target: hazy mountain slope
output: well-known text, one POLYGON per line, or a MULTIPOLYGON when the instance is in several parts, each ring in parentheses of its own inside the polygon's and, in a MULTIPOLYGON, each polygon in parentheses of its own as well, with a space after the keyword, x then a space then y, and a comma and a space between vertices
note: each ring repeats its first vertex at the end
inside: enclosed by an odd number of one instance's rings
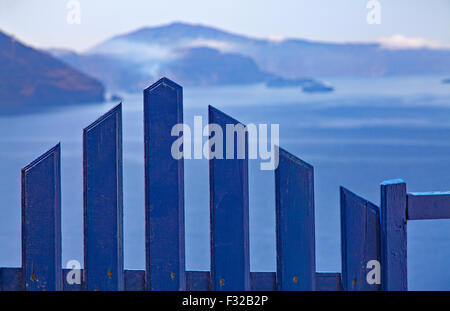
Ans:
POLYGON ((169 57, 176 48, 197 47, 207 47, 214 48, 227 53, 238 53, 252 58, 262 70, 286 77, 315 76, 370 76, 444 73, 450 73, 450 50, 412 49, 396 50, 386 49, 377 43, 370 44, 346 43, 342 44, 295 40, 274 41, 250 38, 230 33, 207 26, 178 23, 174 23, 169 25, 145 28, 126 34, 114 37, 92 48, 90 52, 106 54, 112 53, 136 59, 137 54, 144 58, 146 49, 158 50, 169 57))
POLYGON ((287 78, 345 76, 358 77, 396 75, 435 74, 450 75, 450 50, 422 49, 411 49, 395 50, 387 49, 377 43, 370 44, 348 43, 339 44, 301 40, 291 40, 275 41, 251 38, 226 32, 212 27, 180 23, 174 23, 169 25, 143 28, 133 32, 116 36, 99 44, 85 53, 78 55, 65 54, 57 56, 62 60, 91 75, 104 81, 110 89, 140 90, 151 81, 163 75, 171 77, 182 84, 191 85, 242 84, 264 82, 277 76, 287 78))
POLYGON ((33 105, 62 105, 66 104, 99 101, 103 100, 104 88, 100 82, 70 67, 46 53, 34 49, 24 45, 0 31, 0 107, 15 107, 33 105))
POLYGON ((141 90, 154 80, 162 76, 167 76, 186 86, 262 83, 273 76, 261 70, 252 58, 235 53, 224 52, 208 47, 196 47, 186 48, 181 46, 172 49, 160 48, 154 46, 146 46, 136 45, 128 47, 129 43, 124 44, 114 41, 100 49, 85 54, 51 51, 54 56, 86 73, 103 81, 109 89, 135 91, 141 90))
POLYGON ((224 54, 214 49, 198 47, 185 50, 181 53, 180 57, 164 66, 162 70, 166 75, 171 77, 180 83, 187 86, 194 85, 219 85, 248 84, 261 82, 267 80, 271 75, 261 71, 256 64, 251 58, 242 56, 238 54, 224 54))

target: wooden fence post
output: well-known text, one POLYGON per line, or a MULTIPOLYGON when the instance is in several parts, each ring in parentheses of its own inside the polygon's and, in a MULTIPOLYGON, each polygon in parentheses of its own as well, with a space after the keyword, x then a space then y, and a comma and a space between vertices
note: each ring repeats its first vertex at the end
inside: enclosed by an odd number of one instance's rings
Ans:
POLYGON ((62 289, 61 254, 61 190, 60 167, 60 146, 59 144, 22 169, 22 270, 23 290, 40 290, 57 291, 62 289))
POLYGON ((390 291, 405 291, 408 289, 407 278, 407 212, 406 183, 400 179, 384 181, 381 185, 381 250, 382 260, 381 264, 382 284, 382 289, 390 291))
POLYGON ((86 290, 124 290, 123 231, 122 157, 122 126, 121 103, 85 129, 83 133, 83 169, 84 191, 84 260, 85 286, 86 290))
POLYGON ((379 269, 373 272, 381 272, 379 264, 381 260, 380 251, 380 217, 378 207, 341 186, 340 191, 341 219, 341 243, 342 265, 342 284, 343 290, 350 291, 364 290, 365 291, 380 289, 379 280, 377 275, 369 282, 367 277, 370 269, 379 269), (372 262, 368 268, 368 263, 374 260, 378 262, 372 262))
POLYGON ((223 134, 223 139, 219 138, 217 131, 210 133, 210 143, 212 137, 218 138, 214 146, 216 152, 222 149, 222 158, 212 158, 209 163, 210 177, 210 215, 211 237, 211 290, 250 290, 249 234, 249 212, 248 189, 248 149, 247 132, 238 144, 237 133, 233 132, 233 137, 227 137, 226 125, 244 125, 213 107, 209 105, 209 123, 210 129, 214 130, 214 124, 220 128, 223 134), (233 139, 234 157, 226 160, 227 148, 227 141, 233 139), (237 159, 237 152, 241 147, 245 154, 244 159, 237 159))
POLYGON ((175 159, 171 153, 172 144, 178 138, 171 135, 172 127, 183 122, 182 87, 167 78, 162 78, 144 91, 144 131, 145 153, 145 186, 146 242, 146 290, 185 290, 186 286, 185 269, 185 242, 184 219, 184 167, 183 158, 175 159))
POLYGON ((277 290, 316 290, 315 237, 314 198, 314 178, 313 167, 307 163, 297 158, 279 147, 278 153, 279 155, 279 165, 275 172, 276 198, 276 225, 277 247, 277 290))

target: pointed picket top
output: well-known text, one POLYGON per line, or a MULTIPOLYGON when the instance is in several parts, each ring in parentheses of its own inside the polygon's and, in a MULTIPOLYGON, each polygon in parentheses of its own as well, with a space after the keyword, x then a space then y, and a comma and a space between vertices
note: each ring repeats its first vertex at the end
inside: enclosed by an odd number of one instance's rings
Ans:
POLYGON ((122 107, 122 102, 121 102, 101 116, 93 122, 83 129, 83 131, 84 133, 97 126, 104 121, 112 116, 118 114, 116 113, 121 113, 122 107))
POLYGON ((22 269, 23 273, 22 284, 24 290, 44 290, 53 291, 62 289, 61 275, 61 201, 60 145, 59 143, 25 167, 21 170, 22 178, 22 269))
POLYGON ((60 142, 53 147, 24 167, 23 167, 21 171, 26 173, 27 172, 49 157, 53 155, 57 155, 60 154, 61 144, 60 142))
POLYGON ((211 105, 208 105, 208 110, 211 115, 215 117, 214 118, 220 121, 227 121, 229 125, 230 124, 241 124, 245 126, 245 124, 241 122, 234 118, 211 105))
POLYGON ((165 77, 162 77, 144 90, 144 94, 148 94, 151 93, 157 89, 161 87, 168 87, 172 89, 177 92, 182 90, 182 86, 181 86, 173 81, 165 77))
POLYGON ((282 156, 297 164, 301 166, 309 169, 314 170, 314 169, 313 165, 312 165, 298 157, 289 152, 282 148, 278 146, 276 146, 276 150, 279 152, 279 156, 282 156))

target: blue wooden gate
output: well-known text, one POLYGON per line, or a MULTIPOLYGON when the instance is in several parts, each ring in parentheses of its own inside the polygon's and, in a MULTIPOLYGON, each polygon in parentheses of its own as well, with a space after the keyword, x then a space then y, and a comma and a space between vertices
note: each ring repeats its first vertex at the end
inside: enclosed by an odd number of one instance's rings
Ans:
MULTIPOLYGON (((176 137, 171 136, 172 126, 183 122, 183 106, 182 87, 166 78, 162 78, 144 91, 145 196, 146 270, 124 270, 123 247, 122 130, 121 103, 83 130, 84 240, 84 268, 80 284, 68 284, 66 280, 69 270, 61 268, 61 209, 60 144, 55 146, 22 170, 22 268, 0 268, 0 290, 264 290, 407 290, 407 220, 450 218, 450 192, 438 193, 407 193, 405 181, 399 180, 384 181, 381 185, 380 208, 341 186, 341 219, 342 273, 316 273, 315 261, 314 167, 277 146, 279 164, 275 172, 277 272, 250 272, 249 232, 248 150, 247 135, 245 141, 245 158, 222 159, 210 158, 210 191, 211 271, 185 271, 184 184, 184 172, 183 159, 174 159, 170 151, 176 137), (376 262, 381 263, 381 282, 368 282, 368 272, 376 267, 376 262)), ((209 110, 209 124, 218 124, 226 134, 226 124, 242 124, 210 105, 209 110)), ((233 152, 238 150, 236 138, 233 152)))

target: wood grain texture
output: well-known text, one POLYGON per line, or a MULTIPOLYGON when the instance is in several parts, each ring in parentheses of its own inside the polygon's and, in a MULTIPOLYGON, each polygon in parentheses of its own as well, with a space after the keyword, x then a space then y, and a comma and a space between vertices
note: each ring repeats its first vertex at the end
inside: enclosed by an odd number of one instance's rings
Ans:
POLYGON ((123 250, 123 197, 122 174, 122 122, 121 103, 83 130, 83 170, 84 192, 84 245, 85 289, 90 291, 95 290, 124 290, 123 272, 124 267, 123 250))
POLYGON ((280 148, 279 151, 279 165, 275 172, 276 200, 276 225, 277 247, 277 286, 278 290, 315 290, 315 274, 316 270, 315 261, 315 227, 314 204, 314 178, 313 167, 307 163, 299 159, 280 148))
POLYGON ((362 290, 366 291, 377 290, 381 289, 379 284, 369 284, 367 281, 367 275, 369 271, 367 265, 369 261, 374 260, 381 261, 380 246, 380 219, 379 208, 372 203, 360 197, 341 186, 340 191, 341 217, 341 233, 342 275, 342 282, 343 290, 350 291, 358 291, 362 290))
MULTIPOLYGON (((211 290, 250 290, 249 234, 249 203, 248 180, 248 145, 247 138, 245 138, 245 159, 238 159, 235 153, 234 159, 220 159, 214 158, 209 161, 210 197, 211 255, 211 290)), ((222 129, 224 142, 227 140, 226 124, 239 124, 239 122, 209 105, 209 124, 218 124, 222 129)), ((234 153, 238 148, 238 140, 234 138, 234 153)), ((226 154, 226 143, 223 147, 224 154, 226 154)))
POLYGON ((182 290, 186 289, 185 280, 185 240, 184 217, 184 164, 183 159, 176 160, 172 157, 171 150, 172 143, 178 138, 170 135, 173 126, 183 122, 183 108, 182 87, 166 78, 162 78, 144 91, 144 132, 145 154, 145 213, 146 265, 146 282, 147 290, 182 290))
POLYGON ((382 290, 395 291, 405 291, 408 289, 407 276, 407 212, 406 207, 407 203, 406 194, 406 183, 400 179, 384 181, 381 185, 381 251, 382 259, 381 263, 382 285, 382 290))
POLYGON ((61 189, 60 166, 60 146, 59 144, 22 169, 22 262, 23 290, 39 291, 43 290, 54 291, 62 289, 61 274, 61 189))

